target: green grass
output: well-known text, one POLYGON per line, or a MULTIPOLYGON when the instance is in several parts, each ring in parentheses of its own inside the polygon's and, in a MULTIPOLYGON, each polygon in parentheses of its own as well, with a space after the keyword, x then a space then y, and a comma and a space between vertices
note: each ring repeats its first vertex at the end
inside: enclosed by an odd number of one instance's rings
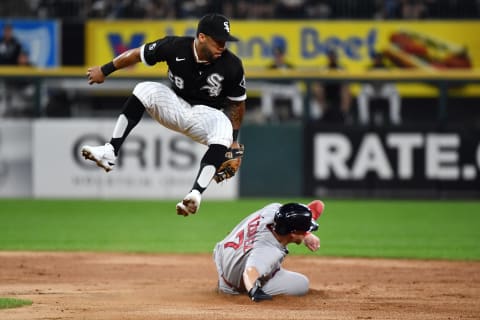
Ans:
POLYGON ((32 301, 28 300, 15 299, 11 298, 4 298, 0 297, 0 309, 13 308, 19 307, 32 304, 32 301))
MULTIPOLYGON (((204 201, 198 214, 186 218, 175 215, 175 201, 115 200, 42 200, 2 199, 0 203, 0 250, 85 251, 106 251, 188 253, 211 252, 215 243, 224 237, 245 215, 270 202, 302 201, 307 203, 309 199, 244 199, 236 201, 204 201)), ((388 201, 326 200, 326 211, 319 220, 320 228, 317 234, 321 239, 321 251, 312 254, 302 246, 290 245, 292 254, 310 254, 326 256, 340 256, 470 260, 480 260, 480 201, 388 201)))

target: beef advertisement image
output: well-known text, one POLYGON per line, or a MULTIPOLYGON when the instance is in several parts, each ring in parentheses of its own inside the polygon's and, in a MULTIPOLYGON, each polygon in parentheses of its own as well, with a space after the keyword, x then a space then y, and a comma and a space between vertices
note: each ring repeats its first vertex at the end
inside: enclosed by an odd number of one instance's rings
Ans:
POLYGON ((437 38, 421 33, 408 30, 401 30, 391 34, 389 38, 389 45, 384 51, 385 56, 389 58, 394 65, 401 68, 445 69, 468 69, 472 68, 472 61, 468 53, 468 48, 437 38))

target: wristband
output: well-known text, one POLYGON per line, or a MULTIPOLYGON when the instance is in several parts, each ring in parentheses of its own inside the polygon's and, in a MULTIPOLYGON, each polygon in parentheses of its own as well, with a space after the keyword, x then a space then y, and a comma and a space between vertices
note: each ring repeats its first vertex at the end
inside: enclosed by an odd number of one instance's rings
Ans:
POLYGON ((233 138, 233 141, 237 141, 238 139, 239 131, 238 129, 234 129, 233 132, 233 136, 232 134, 233 138))
POLYGON ((118 69, 114 66, 113 61, 110 61, 110 62, 101 66, 101 70, 105 77, 106 76, 107 76, 113 72, 117 70, 118 69))

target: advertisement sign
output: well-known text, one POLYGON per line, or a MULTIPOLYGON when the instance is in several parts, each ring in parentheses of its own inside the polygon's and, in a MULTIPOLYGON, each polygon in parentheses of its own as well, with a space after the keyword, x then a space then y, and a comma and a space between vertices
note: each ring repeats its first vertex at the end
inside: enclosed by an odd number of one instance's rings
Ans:
MULTIPOLYGON (((114 125, 114 120, 39 120, 35 122, 33 135, 34 139, 33 185, 35 197, 101 198, 143 198, 180 200, 190 191, 199 168, 200 160, 206 150, 206 146, 201 145, 184 136, 167 129, 155 122, 146 119, 135 128, 124 143, 116 165, 113 171, 107 173, 92 162, 84 160, 80 152, 82 145, 100 145, 109 141, 114 125)), ((213 182, 203 195, 207 198, 230 199, 237 197, 238 181, 236 177, 220 185, 213 182)))
POLYGON ((466 194, 480 194, 480 133, 476 131, 453 128, 443 131, 420 127, 413 129, 371 132, 361 128, 343 128, 342 131, 314 128, 307 129, 305 168, 306 194, 318 194, 339 191, 353 194, 387 194, 393 196, 407 194, 411 196, 432 195, 449 195, 460 191, 466 194))
POLYGON ((32 143, 31 136, 32 132, 31 125, 31 121, 25 120, 0 120, 0 197, 4 198, 13 197, 31 197, 32 193, 32 143))
MULTIPOLYGON (((407 67, 427 69, 470 68, 480 65, 480 44, 475 33, 470 30, 480 30, 480 21, 431 21, 427 22, 397 21, 330 21, 326 22, 310 21, 231 21, 231 32, 241 41, 228 43, 229 48, 242 58, 245 68, 266 68, 272 57, 272 46, 279 42, 285 43, 287 58, 295 67, 320 68, 326 65, 326 53, 333 49, 337 52, 343 65, 350 71, 361 71, 365 69, 376 51, 384 52, 392 64, 402 68, 407 67)), ((168 35, 184 35, 195 36, 197 20, 185 21, 87 21, 87 64, 92 65, 102 64, 124 51, 168 35)), ((149 69, 144 66, 134 66, 145 71, 149 69)))
POLYGON ((13 29, 13 34, 21 44, 23 49, 27 54, 32 65, 34 66, 46 68, 51 67, 56 67, 60 65, 59 51, 60 45, 59 25, 57 21, 43 20, 21 20, 14 19, 10 20, 0 20, 0 37, 2 37, 4 25, 7 23, 11 24, 13 29))

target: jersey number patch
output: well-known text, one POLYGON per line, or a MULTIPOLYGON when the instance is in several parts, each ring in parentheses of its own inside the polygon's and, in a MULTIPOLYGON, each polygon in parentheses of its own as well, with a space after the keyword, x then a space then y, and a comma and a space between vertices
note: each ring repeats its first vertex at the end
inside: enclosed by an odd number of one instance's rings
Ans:
POLYGON ((184 82, 183 78, 173 75, 173 74, 170 70, 168 73, 169 80, 174 83, 174 84, 177 88, 182 89, 184 88, 184 82))
POLYGON ((224 248, 232 248, 236 250, 243 246, 243 251, 245 252, 249 250, 253 247, 255 236, 257 232, 260 221, 260 215, 259 215, 249 221, 247 226, 247 230, 242 229, 236 234, 236 238, 239 241, 229 241, 224 244, 224 248), (245 237, 245 230, 246 232, 246 240, 245 237))

